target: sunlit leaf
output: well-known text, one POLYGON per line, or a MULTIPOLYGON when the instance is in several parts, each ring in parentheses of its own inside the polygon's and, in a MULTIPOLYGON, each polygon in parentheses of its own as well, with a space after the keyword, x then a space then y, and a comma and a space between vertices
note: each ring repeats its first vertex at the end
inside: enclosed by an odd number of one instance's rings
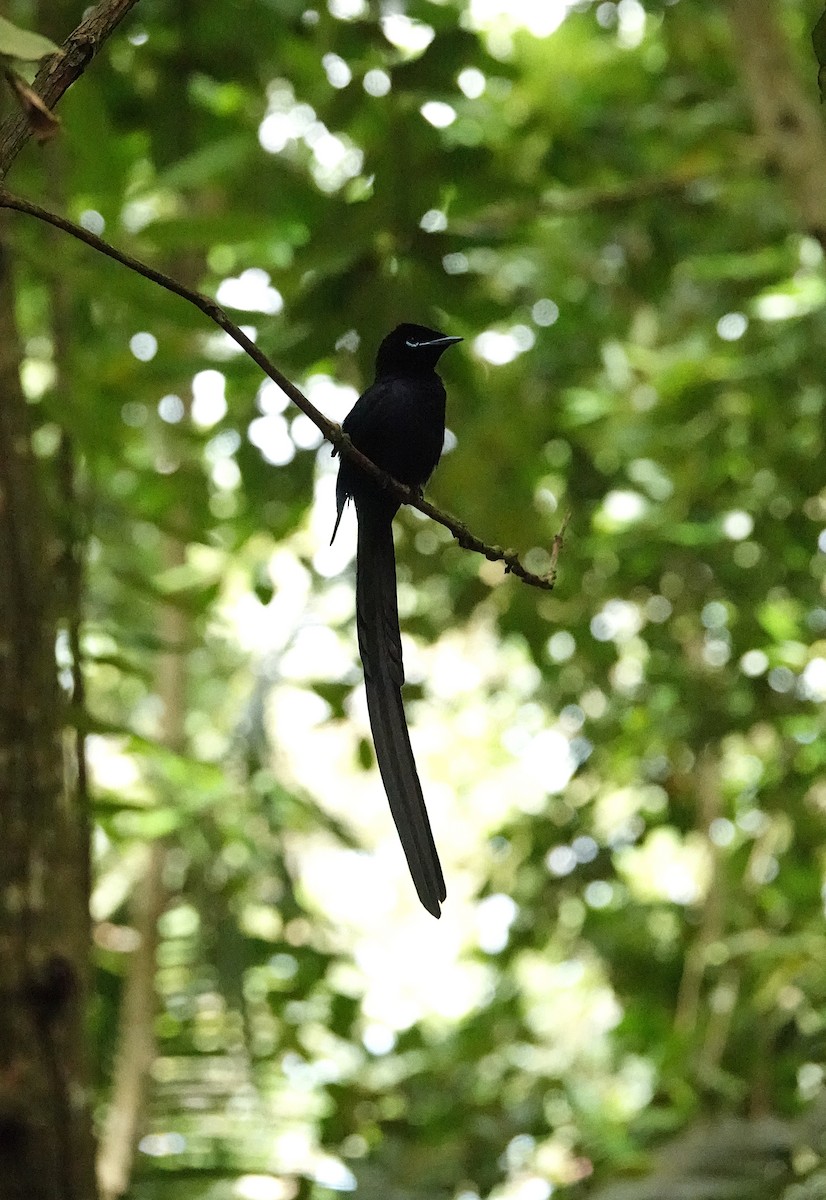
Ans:
POLYGON ((0 16, 0 56, 23 61, 36 61, 53 54, 60 53, 59 47, 49 39, 35 32, 20 28, 4 18, 0 16))

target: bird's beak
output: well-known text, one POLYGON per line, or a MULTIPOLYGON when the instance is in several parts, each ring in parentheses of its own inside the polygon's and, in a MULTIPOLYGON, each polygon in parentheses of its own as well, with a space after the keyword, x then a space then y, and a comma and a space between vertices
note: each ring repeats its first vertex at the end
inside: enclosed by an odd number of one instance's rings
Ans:
POLYGON ((446 347, 460 342, 464 340, 462 337, 454 336, 444 336, 439 338, 433 339, 423 344, 429 347, 444 346, 446 347))

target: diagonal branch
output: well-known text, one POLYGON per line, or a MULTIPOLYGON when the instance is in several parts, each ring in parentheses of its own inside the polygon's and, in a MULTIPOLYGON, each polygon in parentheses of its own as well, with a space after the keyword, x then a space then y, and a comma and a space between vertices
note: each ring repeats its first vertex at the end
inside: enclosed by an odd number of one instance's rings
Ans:
MULTIPOLYGON (((283 375, 214 301, 141 262, 80 227, 30 202, 7 192, 0 182, 0 208, 9 208, 28 214, 65 232, 194 305, 226 332, 316 425, 335 450, 348 456, 369 475, 409 504, 446 527, 462 547, 504 564, 506 570, 532 586, 547 590, 554 586, 557 560, 568 523, 568 516, 552 542, 549 571, 544 575, 534 574, 525 568, 514 551, 488 545, 469 531, 464 524, 430 504, 418 493, 394 480, 358 451, 338 425, 330 421, 283 375)), ((53 106, 85 69, 106 39, 139 0, 101 0, 64 42, 60 54, 47 59, 35 78, 33 88, 49 107, 53 106)), ((31 130, 21 113, 0 124, 0 181, 4 177, 13 161, 31 135, 31 130)))
POLYGON ((470 532, 464 524, 426 501, 419 491, 399 483, 356 449, 341 427, 324 416, 291 381, 278 370, 267 357, 214 300, 118 249, 91 232, 27 200, 12 194, 0 184, 0 208, 12 209, 34 217, 65 232, 138 274, 191 303, 229 335, 262 370, 319 429, 335 451, 347 456, 369 476, 408 504, 447 528, 462 547, 485 556, 488 560, 502 562, 507 572, 515 575, 528 585, 551 591, 555 582, 557 561, 569 519, 567 515, 552 542, 549 571, 544 576, 527 571, 513 550, 487 544, 470 532))
MULTIPOLYGON (((50 109, 54 106, 90 63, 106 40, 132 8, 137 4, 139 0, 103 0, 90 9, 82 21, 63 43, 60 54, 55 54, 45 59, 33 83, 33 89, 50 109)), ((15 158, 32 135, 32 131, 23 114, 18 112, 0 125, 0 180, 4 177, 15 158)))

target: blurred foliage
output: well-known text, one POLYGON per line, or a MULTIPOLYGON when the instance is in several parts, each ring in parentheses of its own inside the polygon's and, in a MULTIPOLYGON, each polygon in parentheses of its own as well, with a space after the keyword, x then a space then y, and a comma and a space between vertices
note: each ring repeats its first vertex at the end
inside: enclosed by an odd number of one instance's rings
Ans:
MULTIPOLYGON (((297 2, 144 0, 61 105, 62 145, 24 154, 9 182, 27 194, 56 193, 72 218, 228 303, 243 285, 264 295, 238 318, 293 380, 365 385, 378 340, 397 319, 424 320, 468 339, 443 365, 457 447, 440 466, 429 493, 489 541, 516 547, 540 570, 564 511, 574 514, 552 596, 519 586, 406 513, 398 522, 405 630, 427 647, 453 631, 492 630, 489 670, 478 686, 496 732, 444 785, 480 797, 491 761, 568 746, 568 775, 549 759, 539 804, 514 788, 453 857, 471 862, 470 894, 448 887, 448 906, 505 915, 502 937, 462 943, 461 958, 483 980, 478 1000, 456 1015, 400 1024, 383 1047, 365 1034, 363 961, 302 880, 303 857, 320 840, 345 852, 359 841, 348 821, 302 782, 300 763, 321 750, 280 745, 269 708, 280 687, 315 696, 323 725, 344 723, 359 676, 351 654, 346 668, 291 677, 284 659, 323 618, 350 639, 352 614, 314 563, 333 505, 310 535, 314 481, 330 477, 329 453, 195 310, 119 267, 20 218, 13 226, 34 440, 68 540, 85 558, 83 636, 95 805, 97 990, 94 1016, 101 1103, 105 1107, 129 937, 129 900, 147 839, 167 839, 169 904, 160 928, 156 1070, 133 1194, 140 1198, 325 1196, 353 1186, 367 1198, 572 1197, 811 1200, 825 1195, 823 1118, 826 991, 824 920, 826 486, 824 482, 826 283, 821 246, 800 233, 781 179, 759 165, 723 5, 660 0, 578 3, 548 37, 519 27, 518 11, 543 34, 559 5, 506 5, 486 29, 479 16, 498 7, 459 0, 297 2), (159 605, 172 603, 185 619, 185 745, 168 746, 158 697, 159 605), (274 642, 257 653, 230 618, 241 598, 257 629, 270 613, 274 642), (70 503, 60 485, 68 445, 76 478, 70 503), (171 537, 187 551, 173 567, 164 551, 171 537)), ((819 4, 777 4, 804 71, 819 4)))

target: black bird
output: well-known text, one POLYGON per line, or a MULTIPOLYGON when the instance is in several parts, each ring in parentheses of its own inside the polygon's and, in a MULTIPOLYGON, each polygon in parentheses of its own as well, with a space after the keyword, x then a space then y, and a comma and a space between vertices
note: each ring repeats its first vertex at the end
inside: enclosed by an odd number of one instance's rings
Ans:
MULTIPOLYGON (((346 457, 342 457, 337 483, 337 514, 334 538, 347 500, 354 499, 358 521, 356 601, 358 643, 364 670, 368 709, 378 765, 415 887, 423 906, 438 919, 446 890, 409 739, 401 695, 404 679, 397 600, 392 521, 402 502, 363 472, 346 457)), ((375 382, 361 395, 342 425, 357 449, 398 481, 420 490, 436 467, 442 451, 445 431, 445 388, 435 369, 443 350, 462 340, 420 325, 401 324, 383 339, 377 354, 375 382)))

